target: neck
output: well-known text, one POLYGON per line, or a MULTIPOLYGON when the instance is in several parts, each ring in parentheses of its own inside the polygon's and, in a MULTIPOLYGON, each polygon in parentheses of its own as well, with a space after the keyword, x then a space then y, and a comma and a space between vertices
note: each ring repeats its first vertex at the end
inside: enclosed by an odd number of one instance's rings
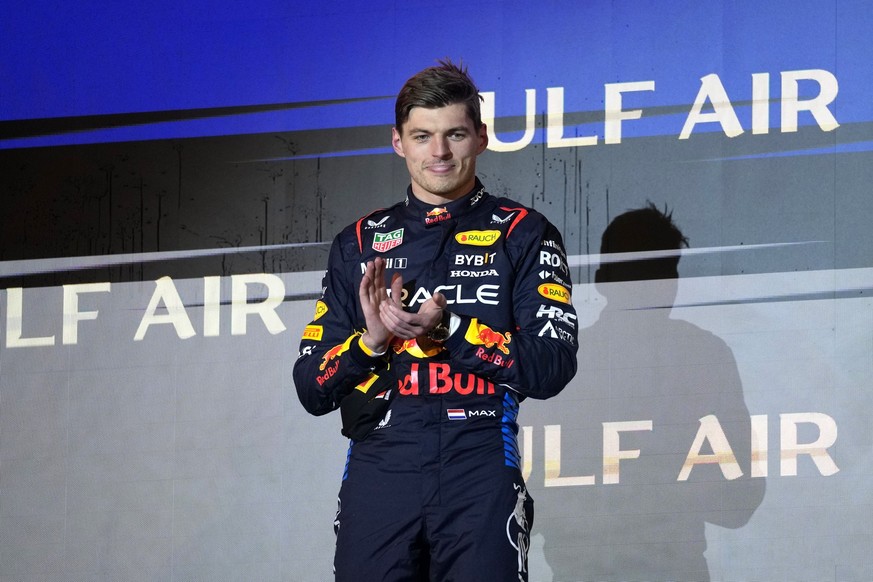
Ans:
POLYGON ((437 206, 444 205, 462 198, 474 190, 476 183, 475 179, 463 187, 457 189, 449 193, 443 194, 439 194, 423 191, 416 187, 413 182, 411 191, 417 199, 426 204, 437 206))

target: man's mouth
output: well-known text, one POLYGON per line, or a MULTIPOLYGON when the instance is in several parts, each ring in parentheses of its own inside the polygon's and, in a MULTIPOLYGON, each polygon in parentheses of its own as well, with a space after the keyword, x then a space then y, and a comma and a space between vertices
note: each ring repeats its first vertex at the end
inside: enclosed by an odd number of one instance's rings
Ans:
POLYGON ((437 164, 432 164, 426 167, 428 170, 439 173, 444 173, 450 171, 454 168, 454 164, 442 163, 437 164))

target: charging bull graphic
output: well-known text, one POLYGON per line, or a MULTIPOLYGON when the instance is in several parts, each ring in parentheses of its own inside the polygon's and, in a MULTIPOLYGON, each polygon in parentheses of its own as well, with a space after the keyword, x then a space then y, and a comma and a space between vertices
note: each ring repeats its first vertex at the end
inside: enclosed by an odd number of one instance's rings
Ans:
POLYGON ((474 345, 483 345, 487 348, 496 347, 500 351, 507 355, 510 353, 507 346, 511 341, 511 332, 504 333, 498 332, 485 325, 479 324, 474 320, 471 324, 465 336, 468 342, 474 345))
POLYGON ((405 340, 395 340, 391 347, 396 354, 400 354, 406 352, 416 358, 423 358, 432 357, 444 349, 440 346, 424 349, 419 345, 416 338, 405 340))
POLYGON ((338 357, 349 349, 352 341, 359 336, 356 334, 349 338, 343 343, 330 348, 322 357, 322 362, 319 367, 320 370, 324 371, 328 364, 334 359, 338 357))

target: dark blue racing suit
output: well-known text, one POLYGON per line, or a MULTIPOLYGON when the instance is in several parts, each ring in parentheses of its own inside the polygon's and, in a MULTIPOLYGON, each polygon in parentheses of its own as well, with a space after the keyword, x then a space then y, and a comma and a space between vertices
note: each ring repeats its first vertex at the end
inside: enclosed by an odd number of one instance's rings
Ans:
POLYGON ((576 316, 571 301, 571 284, 561 234, 541 214, 508 199, 492 197, 477 180, 475 189, 463 198, 438 207, 422 203, 408 190, 406 202, 368 215, 342 231, 334 241, 314 319, 305 329, 293 375, 298 394, 306 410, 317 416, 335 410, 350 393, 382 404, 376 424, 351 441, 340 494, 337 520, 336 579, 361 581, 418 580, 527 580, 527 552, 534 507, 522 479, 516 420, 520 401, 527 397, 542 399, 558 394, 576 373, 576 316), (386 260, 386 278, 396 271, 404 277, 403 306, 414 312, 437 290, 445 296, 455 329, 442 348, 426 349, 414 341, 395 341, 384 356, 373 355, 359 339, 366 326, 357 293, 365 264, 379 256, 386 260))

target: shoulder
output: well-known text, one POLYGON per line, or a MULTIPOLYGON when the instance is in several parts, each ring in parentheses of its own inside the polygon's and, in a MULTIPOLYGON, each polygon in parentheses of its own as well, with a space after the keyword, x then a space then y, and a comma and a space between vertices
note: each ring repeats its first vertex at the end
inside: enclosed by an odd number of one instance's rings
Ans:
POLYGON ((538 211, 509 198, 503 197, 494 197, 492 205, 492 211, 491 222, 498 225, 506 225, 506 234, 507 240, 514 240, 520 242, 524 239, 540 237, 554 228, 546 217, 538 211))
POLYGON ((528 261, 538 261, 542 264, 549 264, 557 267, 562 266, 565 275, 568 275, 567 257, 562 236, 558 229, 541 212, 508 198, 495 198, 491 219, 492 223, 500 223, 499 227, 505 234, 504 245, 509 255, 516 264, 528 261))
POLYGON ((375 210, 362 216, 354 222, 348 225, 337 235, 335 243, 339 245, 345 259, 350 260, 357 260, 366 248, 372 244, 372 240, 377 233, 385 234, 393 228, 397 228, 402 219, 400 212, 403 206, 403 201, 390 207, 375 210))

